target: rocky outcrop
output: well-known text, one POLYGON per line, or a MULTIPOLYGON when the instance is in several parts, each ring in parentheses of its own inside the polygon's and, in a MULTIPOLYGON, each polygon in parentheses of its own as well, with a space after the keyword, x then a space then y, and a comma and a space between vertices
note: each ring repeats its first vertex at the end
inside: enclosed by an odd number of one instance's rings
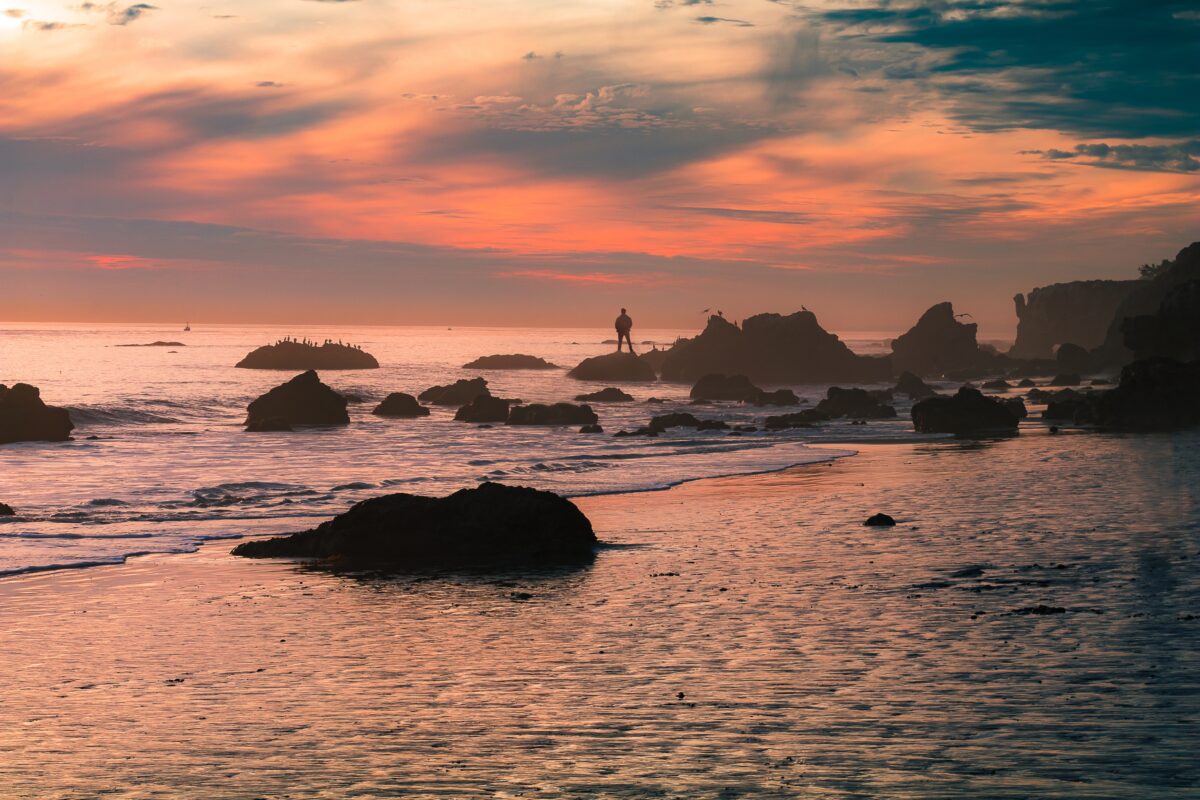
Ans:
POLYGON ((667 351, 655 347, 638 355, 639 359, 648 365, 654 370, 656 374, 660 374, 667 355, 667 351))
POLYGON ((1091 370, 1092 361, 1090 351, 1077 344, 1070 342, 1060 344, 1055 354, 1056 365, 1058 373, 1084 373, 1091 370))
POLYGON ((835 386, 827 389, 827 396, 818 403, 815 410, 829 418, 846 417, 857 419, 872 419, 893 418, 897 416, 895 408, 887 404, 891 398, 888 392, 873 392, 858 388, 843 388, 835 386))
POLYGON ((574 400, 581 402, 631 402, 634 398, 618 388, 610 387, 593 393, 577 395, 574 400))
POLYGON ((906 371, 901 373, 893 390, 894 393, 908 395, 910 399, 917 400, 936 395, 936 391, 918 376, 910 372, 906 371))
POLYGON ((1113 430, 1138 432, 1175 430, 1200 425, 1200 360, 1186 363, 1164 358, 1138 360, 1123 368, 1119 385, 1111 390, 1056 397, 1044 414, 1045 418, 1068 419, 1078 424, 1087 424, 1113 430))
POLYGON ((28 441, 66 441, 75 427, 66 409, 46 405, 40 397, 40 390, 32 385, 18 383, 10 387, 0 384, 0 444, 28 441))
POLYGON ((401 392, 390 393, 371 413, 379 416, 399 418, 413 418, 426 416, 430 415, 430 410, 422 405, 411 395, 401 392))
POLYGON ((916 403, 911 411, 915 429, 923 433, 949 433, 960 435, 995 432, 1016 432, 1019 422, 1018 416, 1005 402, 984 396, 979 390, 963 387, 952 397, 931 397, 916 403))
POLYGON ((246 425, 257 431, 269 422, 274 425, 284 423, 289 426, 302 425, 344 425, 349 423, 346 399, 319 380, 318 372, 309 370, 272 389, 249 404, 246 425))
POLYGON ((690 397, 694 399, 717 401, 736 401, 753 402, 764 391, 752 383, 749 378, 744 375, 707 374, 698 379, 690 392, 690 397))
POLYGON ((983 383, 981 388, 985 390, 1000 391, 1006 391, 1013 388, 1011 384, 1001 378, 983 383))
POLYGON ((575 405, 567 403, 557 403, 553 404, 532 404, 514 407, 510 411, 506 422, 510 425, 590 425, 598 421, 597 414, 587 405, 575 405))
MULTIPOLYGON (((1126 319, 1157 314, 1163 303, 1175 288, 1200 279, 1200 242, 1195 242, 1179 252, 1174 260, 1165 262, 1153 279, 1137 281, 1135 287, 1117 308, 1112 317, 1103 343, 1093 351, 1093 360, 1098 368, 1113 367, 1126 364, 1137 356, 1126 343, 1126 319)), ((1165 356, 1164 352, 1151 354, 1165 356)), ((1151 355, 1147 350, 1143 350, 1144 354, 1151 355)), ((1135 328, 1134 337, 1138 335, 1135 328)))
POLYGON ((539 357, 521 354, 483 356, 465 365, 463 369, 498 370, 542 370, 557 369, 558 366, 539 357))
POLYGON ((676 427, 694 428, 698 430, 724 430, 729 428, 726 422, 719 420, 701 420, 689 413, 681 412, 654 416, 650 421, 648 426, 650 430, 661 432, 676 427))
POLYGON ((379 364, 375 357, 359 348, 348 344, 326 342, 320 345, 313 343, 288 340, 282 340, 273 344, 257 348, 236 364, 237 368, 287 370, 345 370, 378 368, 379 364))
POLYGON ((907 371, 919 376, 942 375, 963 375, 979 373, 993 367, 997 360, 997 355, 980 347, 977 341, 977 324, 963 323, 956 318, 951 302, 942 302, 928 309, 911 329, 892 341, 892 364, 897 371, 907 371))
POLYGON ((799 404, 800 400, 797 396, 791 389, 782 388, 772 391, 767 391, 763 390, 751 401, 754 405, 767 406, 786 406, 799 404))
POLYGON ((863 522, 863 526, 884 527, 889 527, 897 525, 894 518, 887 514, 881 512, 873 515, 863 522))
POLYGON ((782 383, 853 382, 870 382, 890 378, 891 368, 887 359, 864 357, 853 353, 837 336, 823 330, 812 312, 802 311, 790 315, 760 314, 746 319, 740 327, 719 316, 711 316, 704 331, 694 338, 681 340, 667 352, 661 371, 664 381, 693 382, 708 374, 743 375, 752 381, 782 383))
POLYGON ((826 413, 811 409, 807 409, 802 411, 788 414, 767 417, 764 423, 764 428, 768 430, 779 430, 791 428, 806 428, 831 419, 826 413))
POLYGON ((314 529, 284 537, 244 542, 232 550, 235 555, 255 558, 278 557, 318 559, 331 566, 409 569, 448 568, 487 568, 525 566, 585 564, 593 559, 597 541, 589 521, 572 502, 550 492, 486 482, 474 489, 464 489, 441 499, 400 493, 365 500, 314 529))
POLYGON ((1017 358, 1051 358, 1057 346, 1070 342, 1091 350, 1101 344, 1119 306, 1141 282, 1134 280, 1088 280, 1060 283, 1033 289, 1027 296, 1018 293, 1014 298, 1018 322, 1016 340, 1007 355, 1017 358))
POLYGON ((657 374, 653 367, 641 357, 625 352, 619 352, 585 359, 568 373, 568 377, 580 380, 628 383, 633 382, 649 382, 657 380, 657 374))
POLYGON ((1126 347, 1132 351, 1138 360, 1157 357, 1188 361, 1200 358, 1200 279, 1175 286, 1168 292, 1155 314, 1129 317, 1124 320, 1122 330, 1126 347))
POLYGON ((472 379, 461 379, 450 385, 440 385, 431 387, 417 395, 420 401, 437 405, 463 405, 471 403, 477 396, 491 396, 485 379, 477 377, 472 379))
POLYGON ((15 516, 16 514, 15 510, 10 506, 4 503, 0 502, 0 516, 15 516))
POLYGON ((461 407, 455 414, 455 421, 477 423, 502 423, 508 419, 510 408, 510 400, 494 397, 490 395, 478 395, 469 403, 461 407))

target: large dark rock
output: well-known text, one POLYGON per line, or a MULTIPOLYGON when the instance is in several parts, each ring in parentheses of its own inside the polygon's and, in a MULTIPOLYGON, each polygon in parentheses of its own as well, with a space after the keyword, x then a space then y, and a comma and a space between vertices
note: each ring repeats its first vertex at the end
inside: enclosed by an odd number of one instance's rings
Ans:
MULTIPOLYGON (((1111 319, 1104 341, 1093 353, 1093 359, 1097 368, 1122 365, 1139 356, 1130 348, 1126 339, 1130 332, 1126 327, 1125 319, 1157 314, 1168 297, 1175 288, 1200 279, 1200 242, 1195 242, 1181 250, 1173 261, 1164 261, 1153 278, 1134 282, 1136 286, 1118 306, 1111 319)), ((1140 357, 1161 356, 1170 357, 1169 353, 1143 349, 1140 357)), ((1141 342, 1137 323, 1132 331, 1136 342, 1141 342)))
POLYGON ((827 396, 818 403, 815 410, 831 418, 840 417, 849 417, 857 419, 872 419, 893 418, 897 416, 895 409, 884 401, 879 394, 859 388, 843 388, 835 386, 827 389, 827 396))
POLYGON ((762 390, 751 402, 756 405, 768 406, 781 406, 796 405, 800 403, 800 399, 796 395, 791 389, 783 388, 772 391, 768 391, 762 390))
POLYGON ((422 405, 411 395, 401 392, 395 392, 389 394, 372 412, 373 414, 386 417, 407 418, 413 418, 426 416, 430 415, 430 410, 422 405))
POLYGON ((1155 314, 1130 317, 1124 320, 1122 328, 1125 344, 1139 360, 1156 357, 1185 361, 1200 358, 1200 279, 1174 286, 1166 295, 1155 314))
POLYGON ((905 371, 900 374, 893 392, 907 395, 913 400, 917 400, 936 395, 936 391, 919 377, 911 372, 905 371))
POLYGON ((617 352, 585 359, 568 373, 568 377, 581 380, 628 383, 633 382, 649 382, 657 380, 656 371, 647 361, 636 355, 625 352, 617 352))
POLYGON ((701 377, 690 390, 690 397, 694 399, 720 401, 737 401, 752 402, 764 392, 756 386, 744 375, 707 374, 701 377))
POLYGON ((1092 365, 1091 354, 1087 349, 1075 343, 1067 342, 1060 345, 1056 352, 1055 357, 1058 373, 1082 373, 1090 371, 1092 365))
POLYGON ((353 345, 327 342, 322 345, 286 340, 257 348, 235 365, 239 368, 287 370, 334 370, 373 369, 379 367, 378 361, 370 354, 353 345))
POLYGON ((651 367, 656 374, 660 374, 664 363, 666 359, 668 351, 660 349, 656 346, 649 350, 638 355, 639 359, 651 367))
POLYGON ((1200 425, 1200 361, 1185 363, 1162 357, 1136 361, 1123 368, 1120 383, 1116 388, 1101 392, 1093 392, 1059 400, 1049 405, 1044 415, 1048 418, 1069 419, 1078 424, 1088 424, 1107 429, 1125 431, 1168 431, 1200 425))
POLYGON ((480 377, 470 379, 461 379, 450 385, 430 387, 418 395, 420 401, 438 405, 464 405, 470 403, 478 396, 491 396, 486 380, 480 377))
POLYGON ((870 382, 890 378, 891 368, 887 359, 858 356, 834 335, 821 328, 813 312, 801 311, 790 315, 760 314, 746 319, 740 327, 719 316, 711 316, 704 331, 694 338, 681 340, 667 352, 661 372, 664 381, 693 382, 708 374, 743 375, 753 381, 781 383, 854 382, 870 382))
POLYGON ((587 405, 575 405, 567 403, 556 403, 554 404, 532 404, 511 408, 507 420, 508 425, 591 425, 598 421, 597 414, 587 405))
POLYGON ((649 421, 648 430, 656 432, 663 432, 671 428, 678 427, 694 428, 698 430, 723 430, 728 429, 728 424, 720 420, 701 420, 689 413, 681 412, 655 416, 649 421))
POLYGON ((344 425, 349 423, 346 399, 323 383, 315 371, 309 370, 272 389, 249 404, 246 425, 258 430, 270 420, 281 420, 289 426, 300 425, 344 425))
POLYGON ((465 365, 463 369, 516 370, 542 370, 557 369, 558 366, 539 357, 522 354, 508 354, 483 356, 465 365))
POLYGON ((0 516, 15 516, 16 514, 15 510, 10 506, 4 503, 0 502, 0 516))
POLYGON ((510 400, 494 397, 490 395, 479 395, 469 403, 463 406, 456 412, 455 421, 478 423, 491 423, 504 422, 508 419, 510 408, 510 400))
POLYGON ((576 395, 575 400, 581 402, 631 402, 634 398, 618 388, 610 387, 596 392, 586 394, 576 395))
POLYGON ((1019 423, 1019 417, 1007 404, 999 400, 984 396, 979 390, 963 387, 952 397, 931 397, 916 403, 911 411, 915 429, 923 433, 951 433, 959 435, 992 432, 1015 432, 1019 423))
POLYGON ((1018 323, 1016 339, 1008 354, 1013 357, 1046 359, 1051 357, 1055 347, 1070 342, 1091 349, 1100 345, 1118 307, 1139 285, 1139 281, 1089 280, 1055 284, 1031 290, 1028 296, 1017 294, 1014 298, 1018 323))
POLYGON ((573 503, 550 492, 484 482, 478 488, 462 490, 443 498, 395 494, 365 500, 315 529, 285 537, 244 542, 232 551, 238 556, 312 558, 339 566, 408 569, 445 568, 469 568, 585 564, 592 560, 597 542, 591 524, 573 503))
POLYGON ((41 400, 39 388, 23 383, 18 383, 10 387, 0 384, 0 444, 28 441, 66 441, 74 426, 67 409, 48 406, 41 400))
POLYGON ((917 376, 969 374, 987 369, 996 363, 997 355, 979 347, 977 340, 977 325, 973 323, 961 323, 956 319, 951 302, 942 302, 928 309, 911 329, 892 341, 892 362, 895 370, 911 372, 917 376))

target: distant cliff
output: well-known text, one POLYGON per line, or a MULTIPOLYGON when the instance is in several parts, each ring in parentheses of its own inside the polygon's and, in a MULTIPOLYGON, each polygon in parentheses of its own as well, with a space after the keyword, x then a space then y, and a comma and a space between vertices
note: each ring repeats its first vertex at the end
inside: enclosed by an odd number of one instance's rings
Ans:
POLYGON ((1054 284, 1032 290, 1028 296, 1017 294, 1014 299, 1019 320, 1015 342, 1009 352, 1010 356, 1024 358, 1051 358, 1055 346, 1069 342, 1091 349, 1100 345, 1104 340, 1118 308, 1143 281, 1088 280, 1054 284))

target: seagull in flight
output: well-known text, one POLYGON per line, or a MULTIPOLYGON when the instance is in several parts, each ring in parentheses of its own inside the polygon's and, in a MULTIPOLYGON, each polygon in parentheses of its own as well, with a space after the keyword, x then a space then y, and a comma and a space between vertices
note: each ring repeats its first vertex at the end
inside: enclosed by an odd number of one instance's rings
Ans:
POLYGON ((703 310, 699 313, 706 314, 710 312, 710 308, 707 308, 703 310))

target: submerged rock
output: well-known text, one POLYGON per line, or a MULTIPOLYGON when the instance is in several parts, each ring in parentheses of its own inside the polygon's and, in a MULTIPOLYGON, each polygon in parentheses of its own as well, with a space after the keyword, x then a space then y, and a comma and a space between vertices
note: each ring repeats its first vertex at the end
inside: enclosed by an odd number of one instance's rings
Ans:
POLYGON ((812 311, 800 311, 787 316, 776 314, 759 314, 746 319, 740 327, 720 316, 711 316, 704 331, 694 338, 681 340, 667 352, 661 371, 664 380, 691 382, 710 374, 743 375, 754 381, 790 383, 840 381, 867 382, 887 379, 891 373, 889 359, 858 356, 836 336, 822 329, 812 311))
POLYGON ((634 398, 618 388, 610 387, 593 393, 577 395, 574 400, 581 402, 631 402, 634 398))
POLYGON ((827 389, 827 396, 818 403, 815 410, 830 418, 839 417, 850 417, 860 419, 872 419, 893 418, 897 416, 895 409, 882 399, 891 395, 872 392, 859 388, 843 388, 834 386, 827 389))
POLYGON ((867 519, 863 524, 866 526, 895 526, 896 523, 893 517, 884 513, 877 513, 867 519))
POLYGON ((292 432, 294 429, 287 419, 277 416, 272 416, 251 420, 246 423, 246 432, 292 432))
POLYGON ((981 388, 987 390, 1005 391, 1014 387, 1003 379, 998 379, 984 382, 981 388))
POLYGON ((430 410, 418 403, 417 399, 407 393, 395 392, 389 394, 371 413, 380 416, 400 418, 413 418, 426 416, 430 415, 430 410))
POLYGON ((471 402, 461 407, 455 414, 455 420, 474 423, 486 423, 505 422, 508 418, 510 410, 510 400, 494 397, 489 394, 476 396, 471 402))
POLYGON ((956 317, 951 302, 942 302, 928 309, 911 329, 892 341, 892 364, 896 370, 910 371, 917 376, 968 373, 984 370, 997 361, 996 355, 981 348, 977 341, 977 325, 973 323, 960 323, 956 317))
POLYGON ((605 432, 602 426, 598 424, 588 424, 581 426, 578 433, 589 434, 595 434, 605 432))
POLYGON ((117 347, 183 347, 187 345, 181 342, 173 341, 166 341, 158 340, 150 343, 140 344, 121 344, 115 346, 117 347))
POLYGON ((271 345, 259 347, 236 364, 236 368, 290 370, 345 370, 378 368, 379 364, 375 357, 358 347, 346 344, 327 342, 320 344, 284 340, 271 345))
POLYGON ((999 400, 984 396, 979 390, 963 387, 952 397, 934 397, 923 400, 914 405, 911 411, 915 429, 923 433, 952 433, 958 435, 989 432, 1016 432, 1020 419, 1010 406, 999 400))
POLYGON ((682 412, 676 412, 668 414, 655 416, 651 420, 647 429, 657 432, 663 432, 670 428, 681 427, 694 428, 698 430, 725 430, 729 428, 728 424, 720 420, 700 420, 690 413, 682 412))
POLYGON ((807 409, 799 412, 767 417, 764 423, 764 428, 768 430, 779 430, 791 428, 800 428, 811 427, 816 424, 830 420, 829 414, 814 409, 807 409))
POLYGON ((619 382, 623 383, 636 382, 649 382, 657 380, 656 371, 649 363, 636 355, 625 352, 617 352, 585 359, 568 373, 568 377, 579 380, 619 382))
POLYGON ((463 369, 517 370, 542 370, 557 369, 558 366, 539 357, 522 354, 508 354, 483 356, 465 365, 463 369))
POLYGON ((420 401, 438 405, 464 405, 472 402, 478 396, 491 396, 486 380, 480 377, 471 379, 461 379, 450 385, 430 387, 417 396, 420 401))
POLYGON ((0 384, 0 444, 28 441, 66 441, 75 427, 66 409, 46 405, 40 397, 40 389, 28 384, 18 383, 10 387, 0 384))
POLYGON ((533 404, 511 408, 506 422, 510 425, 587 425, 596 424, 598 417, 589 405, 575 405, 567 403, 533 404))
POLYGON ((592 561, 597 541, 590 522, 572 502, 550 492, 486 482, 474 489, 465 489, 441 498, 398 493, 366 500, 314 529, 284 537, 244 542, 232 551, 237 556, 311 558, 342 566, 409 569, 525 566, 582 564, 592 561))
POLYGON ((900 374, 893 392, 908 395, 913 401, 936 395, 936 391, 919 377, 911 372, 905 371, 900 374))
POLYGON ((16 514, 15 510, 10 506, 4 503, 0 502, 0 516, 15 516, 16 514))
POLYGON ((281 420, 289 426, 302 425, 344 425, 349 423, 346 399, 319 380, 317 372, 309 370, 274 388, 250 403, 245 424, 254 430, 259 430, 271 420, 281 420))

